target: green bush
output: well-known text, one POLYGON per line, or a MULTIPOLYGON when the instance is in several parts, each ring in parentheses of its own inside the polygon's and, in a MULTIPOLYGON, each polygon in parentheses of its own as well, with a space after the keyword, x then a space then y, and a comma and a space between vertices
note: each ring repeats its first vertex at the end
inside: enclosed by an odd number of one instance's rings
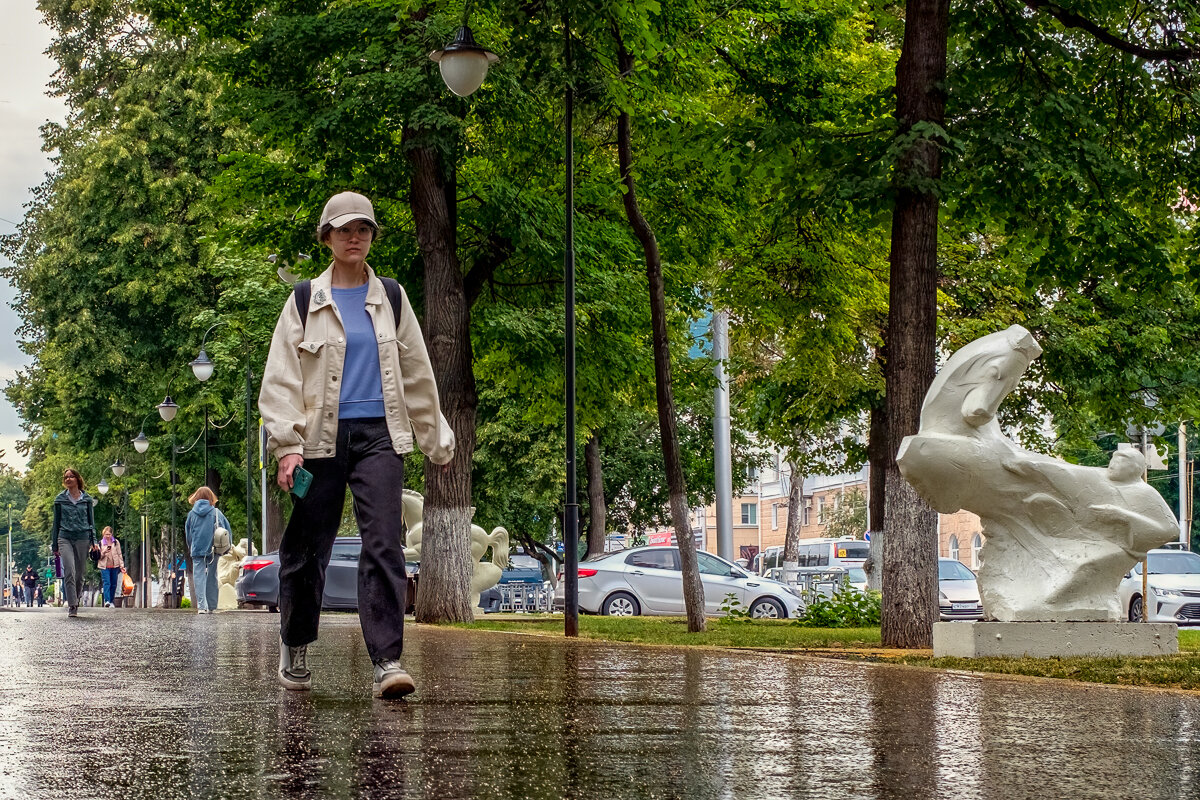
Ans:
POLYGON ((191 608, 191 603, 189 597, 182 597, 180 604, 180 608, 191 608))
POLYGON ((881 594, 875 591, 861 592, 845 583, 830 598, 814 591, 805 594, 806 606, 803 613, 792 624, 804 627, 834 628, 871 626, 880 624, 881 610, 881 594))
POLYGON ((727 593, 719 609, 725 614, 724 620, 737 622, 751 620, 751 616, 749 608, 738 599, 734 593, 727 593))

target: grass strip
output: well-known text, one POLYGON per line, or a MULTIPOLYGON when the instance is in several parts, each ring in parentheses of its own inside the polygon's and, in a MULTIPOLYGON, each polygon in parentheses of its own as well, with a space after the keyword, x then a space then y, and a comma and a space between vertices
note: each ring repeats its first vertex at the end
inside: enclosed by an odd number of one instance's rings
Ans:
MULTIPOLYGON (((579 617, 579 637, 593 640, 664 645, 724 647, 792 652, 882 663, 894 663, 928 668, 1029 676, 1120 685, 1200 690, 1200 630, 1179 630, 1179 655, 1137 658, 1066 657, 1062 658, 933 658, 928 651, 901 651, 882 648, 879 627, 851 628, 804 628, 787 621, 710 619, 705 633, 688 633, 685 619, 670 617, 579 617)), ((524 615, 519 619, 483 619, 459 627, 472 629, 563 635, 562 615, 524 615)))

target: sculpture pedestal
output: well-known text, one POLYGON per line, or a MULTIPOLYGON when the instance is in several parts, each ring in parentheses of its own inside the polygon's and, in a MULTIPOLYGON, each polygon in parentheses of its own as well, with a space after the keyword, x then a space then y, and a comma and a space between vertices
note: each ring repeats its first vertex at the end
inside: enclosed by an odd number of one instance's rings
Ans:
POLYGON ((1079 656, 1106 657, 1171 655, 1178 653, 1178 628, 1172 623, 1095 622, 955 622, 935 622, 933 629, 934 657, 978 658, 983 657, 1060 657, 1079 656))

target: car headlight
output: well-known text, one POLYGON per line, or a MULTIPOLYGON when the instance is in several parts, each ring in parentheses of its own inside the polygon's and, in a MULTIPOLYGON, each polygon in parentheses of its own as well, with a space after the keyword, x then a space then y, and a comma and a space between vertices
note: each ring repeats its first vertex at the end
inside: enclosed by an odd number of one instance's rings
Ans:
POLYGON ((939 593, 939 597, 940 601, 947 602, 949 602, 949 599, 945 593, 940 591, 939 593))
POLYGON ((1183 596, 1179 590, 1171 589, 1151 587, 1152 592, 1156 595, 1165 598, 1179 598, 1183 596))
POLYGON ((782 585, 785 590, 794 596, 802 599, 802 594, 798 587, 786 584, 782 585))

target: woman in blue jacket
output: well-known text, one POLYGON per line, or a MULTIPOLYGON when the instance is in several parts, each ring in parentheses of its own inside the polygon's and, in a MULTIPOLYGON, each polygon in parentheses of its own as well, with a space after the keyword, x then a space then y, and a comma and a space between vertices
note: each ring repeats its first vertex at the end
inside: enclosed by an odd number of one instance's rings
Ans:
POLYGON ((193 580, 196 591, 198 614, 211 614, 215 611, 219 598, 217 569, 215 564, 217 557, 213 551, 214 532, 218 526, 230 530, 229 522, 216 507, 217 499, 213 491, 208 486, 200 486, 188 499, 193 504, 185 523, 185 533, 193 565, 193 580))
POLYGON ((63 491, 54 499, 51 538, 51 551, 61 558, 65 591, 69 617, 76 617, 82 591, 83 578, 88 552, 95 539, 92 498, 86 491, 86 485, 81 475, 76 470, 68 468, 63 473, 63 491))

